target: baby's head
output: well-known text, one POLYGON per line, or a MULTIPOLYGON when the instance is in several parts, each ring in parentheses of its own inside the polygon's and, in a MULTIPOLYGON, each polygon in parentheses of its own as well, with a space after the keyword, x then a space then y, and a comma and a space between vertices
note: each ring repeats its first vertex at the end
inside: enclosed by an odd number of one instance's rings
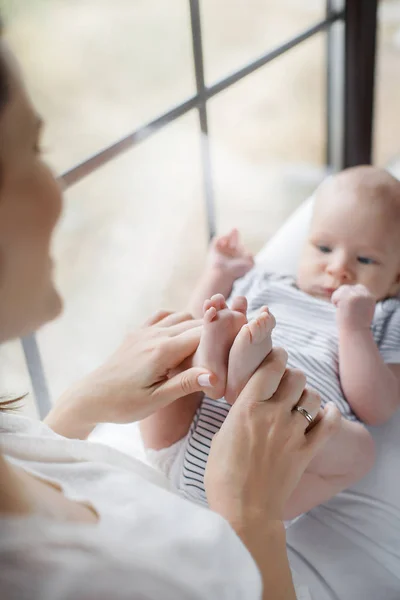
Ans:
POLYGON ((313 296, 329 300, 334 290, 344 284, 364 284, 378 301, 396 295, 400 290, 400 182, 384 170, 369 166, 362 166, 348 169, 325 180, 317 190, 314 211, 308 237, 303 250, 297 274, 297 283, 300 289, 313 296))

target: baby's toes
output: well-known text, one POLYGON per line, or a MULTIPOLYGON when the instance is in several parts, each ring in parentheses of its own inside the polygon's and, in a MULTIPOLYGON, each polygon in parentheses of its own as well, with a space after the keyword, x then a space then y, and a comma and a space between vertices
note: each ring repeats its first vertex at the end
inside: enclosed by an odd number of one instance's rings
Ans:
POLYGON ((227 251, 229 247, 229 241, 228 236, 221 236, 221 237, 214 239, 213 244, 214 249, 218 252, 225 254, 227 251))
POLYGON ((233 299, 231 305, 231 309, 235 311, 237 311, 245 315, 246 317, 247 307, 247 299, 243 296, 238 296, 233 299))
POLYGON ((252 343, 252 336, 250 328, 248 323, 243 325, 236 336, 233 348, 240 348, 242 351, 252 343))
POLYGON ((252 321, 249 324, 249 328, 252 344, 258 344, 262 342, 270 336, 271 332, 275 325, 275 320, 266 307, 263 307, 260 314, 252 321))
POLYGON ((204 324, 207 324, 212 322, 217 314, 217 311, 215 307, 214 306, 210 306, 204 313, 203 320, 204 320, 204 324))
POLYGON ((229 233, 227 237, 228 239, 230 248, 233 249, 237 247, 239 243, 239 231, 236 229, 232 229, 230 233, 229 233))
POLYGON ((260 311, 260 317, 263 317, 263 325, 265 329, 267 334, 271 333, 275 326, 276 325, 276 321, 274 316, 269 310, 267 306, 263 306, 260 311))
POLYGON ((213 306, 218 310, 223 310, 221 309, 227 308, 225 297, 221 294, 216 294, 212 296, 210 300, 212 305, 213 306))
POLYGON ((213 305, 210 299, 208 299, 204 301, 203 306, 203 314, 205 314, 208 309, 213 305))

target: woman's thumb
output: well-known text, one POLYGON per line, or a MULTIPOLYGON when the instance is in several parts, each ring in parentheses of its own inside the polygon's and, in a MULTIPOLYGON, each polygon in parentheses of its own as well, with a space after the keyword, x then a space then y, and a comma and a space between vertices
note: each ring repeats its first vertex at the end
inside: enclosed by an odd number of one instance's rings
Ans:
POLYGON ((157 393, 162 401, 163 404, 168 404, 180 398, 196 392, 203 391, 206 395, 213 387, 217 380, 216 375, 197 367, 193 367, 182 372, 174 376, 170 379, 166 381, 158 388, 157 393))

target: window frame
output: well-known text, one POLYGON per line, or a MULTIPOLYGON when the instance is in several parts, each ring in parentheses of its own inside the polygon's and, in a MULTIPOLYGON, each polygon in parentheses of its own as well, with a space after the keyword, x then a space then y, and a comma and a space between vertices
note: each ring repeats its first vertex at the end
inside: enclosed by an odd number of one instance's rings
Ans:
MULTIPOLYGON (((193 109, 197 110, 200 128, 201 160, 209 239, 216 234, 212 159, 208 124, 207 103, 213 97, 320 32, 327 31, 327 57, 326 78, 327 92, 327 125, 326 164, 333 171, 360 164, 371 163, 372 148, 377 16, 377 0, 327 0, 325 18, 237 70, 209 86, 205 85, 202 33, 200 11, 200 0, 189 0, 189 6, 196 93, 119 140, 78 164, 61 176, 65 189, 70 187, 123 153, 159 131, 193 109)), ((21 340, 39 415, 42 420, 52 406, 36 336, 32 334, 21 340)))

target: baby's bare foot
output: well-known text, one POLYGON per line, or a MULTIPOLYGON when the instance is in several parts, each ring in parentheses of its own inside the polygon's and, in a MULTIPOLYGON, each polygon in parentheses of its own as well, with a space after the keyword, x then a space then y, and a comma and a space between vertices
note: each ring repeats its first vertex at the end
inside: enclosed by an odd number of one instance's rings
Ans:
POLYGON ((217 382, 208 395, 213 399, 218 399, 224 396, 227 376, 229 351, 238 333, 247 321, 246 314, 247 304, 246 299, 240 297, 233 300, 231 309, 226 306, 225 298, 218 293, 204 303, 204 324, 199 346, 193 358, 192 364, 206 368, 217 376, 217 382))
POLYGON ((259 316, 249 323, 242 326, 231 348, 229 356, 228 375, 225 396, 226 401, 233 404, 237 397, 245 386, 252 375, 272 349, 271 332, 275 325, 275 319, 266 306, 262 306, 259 316))
POLYGON ((227 235, 218 237, 213 240, 210 247, 208 258, 208 262, 209 266, 220 269, 228 274, 234 279, 244 276, 254 265, 254 260, 252 254, 248 253, 240 241, 238 229, 234 229, 227 235))

